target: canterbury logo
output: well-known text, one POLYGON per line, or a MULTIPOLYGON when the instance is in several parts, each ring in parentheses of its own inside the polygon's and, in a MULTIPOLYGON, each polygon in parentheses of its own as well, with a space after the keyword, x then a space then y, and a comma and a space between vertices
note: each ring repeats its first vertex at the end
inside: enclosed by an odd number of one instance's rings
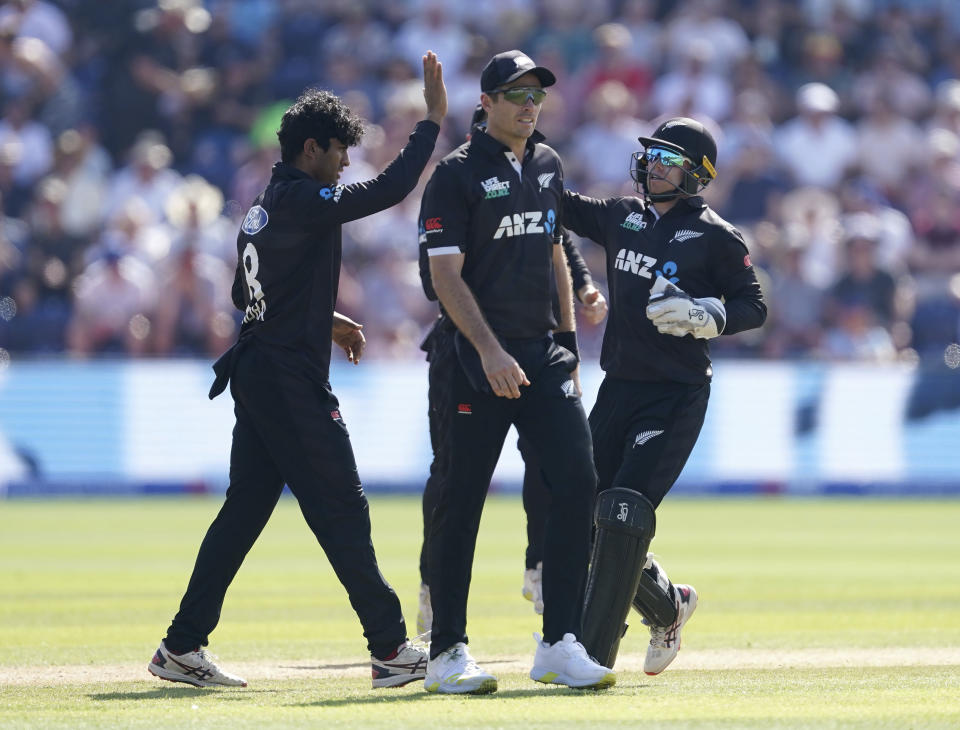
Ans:
POLYGON ((553 171, 549 173, 545 173, 538 176, 539 187, 541 191, 549 186, 555 174, 553 171))
POLYGON ((663 433, 663 430, 650 430, 638 433, 635 440, 634 448, 643 445, 653 438, 663 433))
POLYGON ((681 229, 676 232, 670 242, 684 242, 690 239, 702 236, 704 233, 686 229, 681 229))

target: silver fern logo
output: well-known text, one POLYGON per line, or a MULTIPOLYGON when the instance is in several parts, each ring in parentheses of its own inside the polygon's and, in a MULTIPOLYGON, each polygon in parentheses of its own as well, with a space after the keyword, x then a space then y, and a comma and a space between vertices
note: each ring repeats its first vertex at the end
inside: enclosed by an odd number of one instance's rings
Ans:
POLYGON ((686 229, 681 229, 676 232, 669 242, 676 242, 681 243, 691 239, 699 237, 704 233, 686 229))
POLYGON ((662 434, 665 430, 653 430, 643 431, 637 434, 633 448, 643 445, 655 437, 662 434))
POLYGON ((577 398, 576 387, 573 381, 568 379, 562 385, 562 390, 566 398, 577 398))
POLYGON ((550 173, 545 173, 538 176, 539 188, 542 192, 544 189, 549 187, 552 180, 555 174, 554 172, 548 172, 550 173))

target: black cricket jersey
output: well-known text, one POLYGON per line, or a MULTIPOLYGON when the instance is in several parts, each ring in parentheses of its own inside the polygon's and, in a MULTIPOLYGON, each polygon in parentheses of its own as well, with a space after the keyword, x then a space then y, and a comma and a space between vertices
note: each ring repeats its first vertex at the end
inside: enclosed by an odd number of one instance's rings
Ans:
POLYGON ((318 182, 301 170, 282 162, 275 164, 269 184, 249 209, 237 238, 238 262, 232 294, 234 305, 245 313, 239 339, 253 338, 272 347, 274 355, 289 355, 305 367, 309 375, 328 383, 333 314, 338 294, 342 243, 341 224, 378 212, 400 202, 415 186, 433 151, 440 127, 432 121, 420 121, 402 151, 375 179, 354 184, 329 186, 318 182))
POLYGON ((606 249, 610 312, 601 350, 601 367, 609 376, 630 380, 698 384, 709 382, 712 376, 708 341, 688 335, 681 337, 660 333, 646 315, 650 291, 656 277, 661 275, 691 296, 723 298, 726 311, 725 335, 761 326, 767 315, 762 293, 741 234, 706 205, 701 197, 682 198, 661 218, 638 197, 617 197, 599 200, 564 191, 561 223, 577 234, 595 241, 606 249))
MULTIPOLYGON (((468 285, 493 332, 506 340, 544 337, 557 326, 552 306, 557 290, 552 260, 555 230, 558 223, 563 181, 562 165, 556 151, 541 142, 545 137, 536 131, 527 142, 524 160, 518 162, 509 148, 480 130, 470 140, 446 156, 438 165, 426 187, 420 210, 420 247, 428 256, 449 253, 465 253, 461 276, 468 285)), ((421 268, 429 265, 421 255, 421 268)))

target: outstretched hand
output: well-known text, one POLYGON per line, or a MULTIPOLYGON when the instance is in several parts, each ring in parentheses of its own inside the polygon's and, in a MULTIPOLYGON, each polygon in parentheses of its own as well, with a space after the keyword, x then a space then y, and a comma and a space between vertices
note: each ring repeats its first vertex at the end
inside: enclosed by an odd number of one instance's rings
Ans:
POLYGON ((427 107, 427 118, 439 125, 447 113, 447 92, 443 81, 442 66, 436 55, 431 51, 427 51, 423 58, 424 88, 423 92, 427 107))

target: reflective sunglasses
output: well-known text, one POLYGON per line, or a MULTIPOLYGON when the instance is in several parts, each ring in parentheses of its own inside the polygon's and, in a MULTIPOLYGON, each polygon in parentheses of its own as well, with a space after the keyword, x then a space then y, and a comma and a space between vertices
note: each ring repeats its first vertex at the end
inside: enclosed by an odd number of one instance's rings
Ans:
POLYGON ((663 166, 676 166, 681 167, 689 160, 680 152, 662 147, 651 147, 645 150, 644 156, 649 166, 659 161, 663 166))
POLYGON ((515 88, 497 89, 488 93, 502 93, 506 100, 518 106, 522 106, 526 103, 527 99, 532 99, 533 103, 538 106, 542 104, 547 94, 544 89, 536 87, 513 87, 515 88))

